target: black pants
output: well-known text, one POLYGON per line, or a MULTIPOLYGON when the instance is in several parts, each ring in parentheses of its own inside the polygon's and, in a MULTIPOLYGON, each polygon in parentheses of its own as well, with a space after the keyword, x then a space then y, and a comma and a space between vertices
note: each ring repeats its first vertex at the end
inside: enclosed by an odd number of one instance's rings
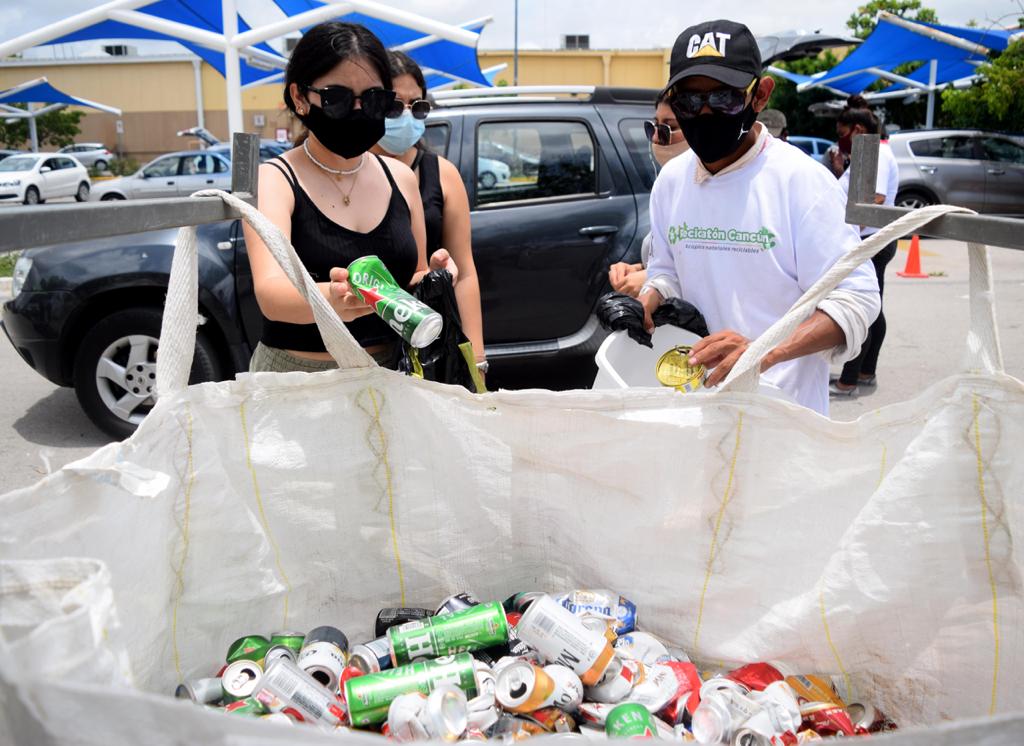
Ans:
MULTIPOLYGON (((845 364, 839 379, 840 383, 847 385, 856 385, 861 374, 866 376, 875 374, 880 350, 886 334, 886 322, 883 309, 880 305, 879 315, 869 328, 868 334, 858 356, 845 364)), ((878 282, 881 303, 884 286, 884 274, 886 265, 894 258, 897 245, 895 241, 884 248, 871 259, 875 268, 878 282)))

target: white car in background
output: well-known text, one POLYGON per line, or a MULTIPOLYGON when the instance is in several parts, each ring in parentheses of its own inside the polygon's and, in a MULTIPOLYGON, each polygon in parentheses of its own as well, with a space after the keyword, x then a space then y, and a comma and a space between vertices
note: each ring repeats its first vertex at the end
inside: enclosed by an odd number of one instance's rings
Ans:
POLYGON ((61 148, 57 152, 63 154, 70 154, 87 167, 94 167, 100 171, 106 170, 110 162, 115 156, 103 143, 78 143, 61 148))
POLYGON ((230 157, 216 152, 191 150, 163 155, 145 165, 132 175, 99 182, 95 186, 91 197, 92 201, 102 201, 144 198, 158 198, 187 196, 204 189, 215 189, 230 190, 231 178, 230 157))
POLYGON ((73 157, 67 155, 30 153, 10 156, 0 161, 0 201, 19 201, 28 205, 41 203, 48 199, 73 196, 78 201, 87 201, 90 194, 90 180, 86 168, 73 157))
POLYGON ((481 187, 485 189, 492 189, 498 186, 508 186, 510 182, 510 169, 508 165, 500 161, 482 157, 478 157, 478 182, 481 187))

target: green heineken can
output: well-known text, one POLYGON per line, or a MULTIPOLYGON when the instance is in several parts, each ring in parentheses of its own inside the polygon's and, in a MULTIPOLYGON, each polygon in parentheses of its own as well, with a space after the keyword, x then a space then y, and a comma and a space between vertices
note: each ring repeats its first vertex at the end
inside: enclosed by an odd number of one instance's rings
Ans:
POLYGON ((222 708, 224 712, 231 714, 255 716, 261 716, 267 712, 262 703, 251 697, 248 697, 229 704, 222 708))
POLYGON ((479 650, 508 643, 509 635, 508 625, 503 606, 498 602, 491 602, 471 607, 455 613, 413 621, 388 629, 387 633, 393 665, 398 666, 419 658, 432 658, 479 650))
POLYGON ((271 647, 280 645, 292 650, 297 658, 301 650, 305 636, 303 633, 295 632, 276 632, 271 636, 270 643, 271 647))
POLYGON ((657 738, 657 730, 650 713, 644 705, 633 703, 624 703, 613 708, 606 717, 605 726, 607 735, 612 738, 657 738))
POLYGON ((240 660, 261 661, 270 647, 272 643, 263 636, 255 635, 250 635, 238 639, 230 645, 227 653, 226 662, 230 664, 240 660))
POLYGON ((367 726, 387 721, 390 703, 400 695, 417 691, 427 695, 437 687, 443 684, 453 685, 463 690, 470 699, 477 695, 474 660, 469 653, 418 662, 373 674, 354 677, 345 682, 343 688, 345 699, 348 705, 350 719, 353 726, 367 726))
POLYGON ((441 315, 411 295, 398 285, 388 270, 378 257, 372 255, 359 258, 348 265, 349 283, 386 323, 414 348, 425 348, 439 336, 444 322, 441 315))

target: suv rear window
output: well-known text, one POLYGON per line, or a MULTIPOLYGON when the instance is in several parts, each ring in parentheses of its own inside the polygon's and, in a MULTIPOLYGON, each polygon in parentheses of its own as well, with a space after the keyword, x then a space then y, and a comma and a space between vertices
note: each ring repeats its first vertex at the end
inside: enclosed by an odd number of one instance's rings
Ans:
POLYGON ((914 141, 910 142, 909 146, 913 154, 918 157, 972 159, 977 157, 974 150, 973 138, 966 136, 949 136, 945 137, 914 141))
POLYGON ((450 133, 450 125, 446 123, 440 123, 436 124, 431 124, 426 127, 424 135, 424 143, 430 151, 443 157, 447 157, 449 145, 450 133))
POLYGON ((518 121, 508 122, 482 123, 477 130, 477 205, 492 203, 593 194, 597 192, 596 148, 590 131, 584 123, 575 121, 518 121))

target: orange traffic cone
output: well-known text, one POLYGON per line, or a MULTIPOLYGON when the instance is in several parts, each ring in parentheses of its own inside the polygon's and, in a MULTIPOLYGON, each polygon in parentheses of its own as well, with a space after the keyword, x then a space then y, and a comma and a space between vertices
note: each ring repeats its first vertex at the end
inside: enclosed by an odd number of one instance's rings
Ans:
POLYGON ((928 275, 921 272, 920 247, 919 235, 912 235, 911 244, 906 264, 904 270, 897 272, 897 276, 908 278, 927 279, 928 275))

